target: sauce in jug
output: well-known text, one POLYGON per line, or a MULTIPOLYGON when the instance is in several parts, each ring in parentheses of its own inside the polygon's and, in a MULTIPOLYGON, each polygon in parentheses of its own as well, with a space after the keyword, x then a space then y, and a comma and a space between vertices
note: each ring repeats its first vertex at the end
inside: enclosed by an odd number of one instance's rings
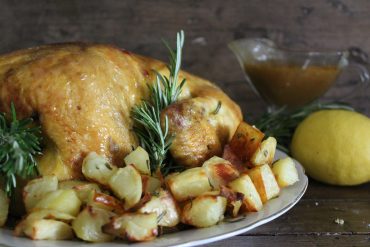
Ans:
POLYGON ((257 90, 264 99, 268 102, 278 106, 286 105, 290 108, 301 106, 310 102, 317 98, 326 92, 335 81, 341 70, 336 66, 330 66, 310 65, 306 67, 302 67, 301 65, 287 64, 270 61, 268 62, 264 62, 252 64, 245 64, 244 67, 247 74, 257 90))

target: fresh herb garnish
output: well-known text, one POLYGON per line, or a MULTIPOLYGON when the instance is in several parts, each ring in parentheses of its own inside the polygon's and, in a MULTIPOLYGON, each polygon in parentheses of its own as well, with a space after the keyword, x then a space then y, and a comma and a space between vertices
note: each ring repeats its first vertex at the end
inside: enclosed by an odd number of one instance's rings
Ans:
POLYGON ((181 92, 181 90, 185 82, 185 78, 179 83, 178 75, 181 67, 182 51, 184 40, 184 32, 180 31, 177 35, 177 47, 175 52, 166 42, 164 42, 169 51, 169 63, 167 67, 170 73, 169 78, 156 71, 156 80, 153 85, 148 85, 149 89, 149 95, 148 100, 143 101, 140 105, 135 106, 132 111, 132 117, 134 121, 134 130, 138 137, 141 145, 148 153, 150 158, 150 165, 152 173, 156 172, 160 169, 164 167, 164 162, 171 163, 168 159, 168 152, 173 140, 173 136, 169 134, 169 125, 167 116, 164 117, 164 123, 161 119, 161 111, 172 103, 176 102, 181 92))
POLYGON ((266 113, 260 118, 256 121, 255 126, 265 133, 265 137, 272 136, 277 139, 279 149, 289 154, 289 149, 291 140, 295 130, 299 123, 303 121, 307 116, 314 112, 319 110, 330 109, 342 109, 349 110, 353 111, 354 109, 347 104, 338 102, 340 103, 314 103, 300 108, 292 112, 283 107, 276 111, 271 113, 266 113))
POLYGON ((26 118, 21 120, 17 120, 16 112, 13 102, 11 105, 11 112, 12 120, 8 123, 3 113, 0 113, 0 172, 5 181, 5 191, 10 196, 17 185, 16 182, 16 177, 19 176, 23 178, 30 178, 38 174, 37 165, 35 159, 35 155, 41 154, 40 139, 40 135, 41 131, 40 127, 31 127, 33 120, 30 118, 26 118))

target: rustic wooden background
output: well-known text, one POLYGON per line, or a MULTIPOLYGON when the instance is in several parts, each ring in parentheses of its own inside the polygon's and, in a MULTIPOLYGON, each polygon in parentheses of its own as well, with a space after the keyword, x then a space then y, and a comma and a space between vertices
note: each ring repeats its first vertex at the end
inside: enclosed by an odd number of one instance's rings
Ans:
MULTIPOLYGON (((36 0, 30 1, 0 0, 0 54, 23 48, 49 43, 80 41, 111 43, 141 54, 165 60, 167 52, 160 40, 164 38, 174 41, 175 33, 182 28, 186 33, 186 42, 183 68, 196 74, 216 82, 234 99, 240 104, 247 120, 251 121, 263 113, 265 105, 251 90, 244 81, 243 75, 235 58, 227 47, 227 43, 235 39, 246 37, 268 37, 282 45, 293 49, 322 50, 342 50, 352 46, 357 46, 370 53, 370 1, 366 0, 347 1, 341 0, 313 0, 309 1, 279 0, 243 0, 227 1, 223 0, 141 1, 130 0, 122 1, 108 1, 98 0, 80 1, 74 0, 44 1, 36 0)), ((328 246, 370 246, 370 184, 357 187, 341 188, 323 185, 312 181, 309 189, 302 201, 287 214, 271 223, 244 235, 217 243, 212 246, 264 246, 268 245, 301 246, 323 245, 328 246), (343 227, 334 223, 335 218, 342 218, 346 221, 343 227)), ((370 116, 370 91, 362 90, 361 94, 348 99, 361 111, 370 116)), ((338 86, 326 96, 338 99, 345 87, 338 86)))

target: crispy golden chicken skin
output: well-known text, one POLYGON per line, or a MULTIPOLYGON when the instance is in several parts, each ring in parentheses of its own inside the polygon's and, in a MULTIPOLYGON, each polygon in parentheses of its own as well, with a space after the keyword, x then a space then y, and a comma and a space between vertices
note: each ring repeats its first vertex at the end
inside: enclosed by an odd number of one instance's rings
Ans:
MULTIPOLYGON (((45 145, 42 156, 38 160, 42 175, 55 174, 61 179, 80 178, 82 159, 90 152, 94 151, 107 157, 113 164, 120 166, 124 157, 139 143, 132 129, 133 122, 130 117, 131 108, 149 95, 146 84, 154 81, 153 69, 168 75, 165 64, 159 61, 141 56, 107 45, 83 44, 60 44, 31 48, 0 56, 0 112, 10 112, 10 102, 14 102, 19 117, 34 116, 42 127, 45 145)), ((221 148, 234 132, 242 118, 239 107, 217 87, 208 81, 184 72, 179 76, 187 79, 179 102, 165 110, 170 120, 170 130, 176 135, 171 151, 177 162, 187 166, 196 166, 212 155, 221 155, 221 148), (218 101, 222 104, 218 114, 210 113, 217 108, 218 101)))

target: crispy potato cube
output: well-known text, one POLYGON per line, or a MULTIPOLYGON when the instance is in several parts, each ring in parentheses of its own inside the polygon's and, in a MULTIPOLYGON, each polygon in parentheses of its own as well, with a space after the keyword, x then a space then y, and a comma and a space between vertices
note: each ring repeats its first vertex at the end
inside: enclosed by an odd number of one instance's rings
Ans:
POLYGON ((30 212, 34 206, 38 203, 43 196, 50 192, 55 191, 58 189, 58 181, 56 176, 45 176, 40 178, 34 179, 27 183, 23 190, 23 199, 25 206, 27 212, 30 212))
POLYGON ((118 217, 114 218, 107 224, 103 226, 103 231, 105 232, 121 238, 126 238, 130 241, 138 242, 139 241, 148 241, 154 239, 158 235, 157 218, 156 213, 126 213, 118 217))
POLYGON ((123 207, 123 203, 114 197, 97 191, 93 190, 88 197, 88 205, 95 207, 101 208, 115 213, 117 214, 121 214, 125 212, 124 208, 123 207))
POLYGON ((250 177, 246 174, 242 174, 240 177, 233 181, 228 185, 233 191, 241 193, 244 195, 243 201, 243 205, 247 211, 251 212, 255 212, 259 211, 262 207, 263 205, 260 196, 257 191, 250 177))
POLYGON ((239 173, 237 169, 228 161, 223 159, 216 156, 215 156, 210 159, 205 162, 204 161, 203 167, 204 167, 212 187, 216 190, 219 190, 221 185, 225 185, 229 183, 231 181, 239 177, 239 173))
POLYGON ((176 226, 180 221, 180 210, 176 202, 170 193, 166 190, 160 189, 157 195, 152 196, 151 200, 149 201, 142 207, 137 211, 140 213, 156 213, 158 219, 158 226, 172 227, 176 226))
POLYGON ((132 165, 142 174, 149 175, 151 174, 150 167, 150 161, 148 153, 142 147, 138 146, 138 147, 124 158, 124 161, 126 165, 132 165))
POLYGON ((124 208, 127 210, 131 208, 137 204, 140 200, 143 191, 142 188, 142 183, 141 176, 134 166, 130 165, 123 168, 119 168, 113 176, 109 179, 109 185, 113 192, 119 199, 124 200, 124 208))
POLYGON ((230 188, 225 186, 221 186, 220 191, 220 195, 226 198, 227 200, 227 202, 226 213, 232 216, 232 217, 236 217, 238 214, 243 204, 244 194, 235 191, 230 188))
POLYGON ((95 207, 90 206, 86 206, 79 214, 76 218, 72 223, 72 227, 77 237, 85 241, 92 242, 106 242, 114 240, 114 236, 107 234, 102 231, 102 226, 107 223, 110 222, 111 218, 115 216, 115 214, 107 210, 95 207))
POLYGON ((275 153, 277 142, 275 138, 273 137, 269 137, 261 143, 261 144, 257 149, 255 153, 251 157, 250 161, 254 166, 265 165, 263 164, 268 164, 270 165, 273 161, 275 153))
POLYGON ((278 183, 278 184, 281 188, 292 185, 298 181, 299 181, 298 173, 293 160, 289 157, 285 157, 287 158, 281 159, 279 160, 274 163, 273 166, 272 170, 278 183))
POLYGON ((14 231, 14 235, 17 236, 21 236, 24 232, 26 228, 30 228, 30 224, 31 225, 36 221, 44 219, 50 219, 64 222, 68 223, 72 221, 76 217, 55 210, 47 209, 41 209, 36 211, 32 212, 25 217, 21 222, 17 224, 14 231))
POLYGON ((7 219, 9 210, 9 200, 5 192, 1 189, 0 190, 0 227, 2 227, 5 223, 7 219))
POLYGON ((93 152, 92 152, 87 155, 83 161, 82 168, 82 172, 83 174, 86 178, 87 179, 91 181, 96 182, 102 185, 107 186, 110 178, 116 171, 117 167, 110 164, 109 163, 106 159, 106 158, 93 152))
POLYGON ((247 162, 252 156, 255 152, 264 138, 264 134, 260 130, 255 127, 250 125, 245 122, 241 122, 238 127, 229 144, 231 149, 235 155, 237 155, 239 159, 243 162, 247 162))
POLYGON ((66 180, 68 181, 63 181, 59 183, 59 189, 72 189, 76 192, 78 197, 80 201, 86 204, 88 202, 88 198, 92 190, 93 191, 101 192, 101 190, 98 184, 93 183, 84 181, 74 180, 66 180))
POLYGON ((192 168, 184 171, 167 179, 167 183, 170 190, 173 195, 177 201, 184 201, 202 194, 207 191, 211 191, 212 189, 211 185, 204 167, 195 167, 197 168, 192 168))
POLYGON ((72 239, 74 235, 73 234, 72 228, 67 224, 63 222, 49 219, 39 219, 41 220, 36 220, 28 224, 27 225, 24 230, 24 234, 30 238, 34 240, 59 240, 72 239))
POLYGON ((185 224, 191 225, 197 227, 208 227, 216 224, 224 218, 224 214, 226 209, 227 199, 221 196, 209 194, 205 194, 197 197, 186 204, 183 209, 181 217, 181 222, 185 224))
POLYGON ((58 190, 50 192, 43 197, 35 206, 32 210, 47 209, 51 209, 59 211, 70 215, 75 216, 79 213, 81 204, 81 202, 77 195, 75 191, 71 189, 66 189, 68 190, 58 190))
POLYGON ((161 187, 161 182, 158 178, 151 176, 146 175, 142 175, 143 192, 152 194, 158 189, 161 187))
POLYGON ((258 166, 250 170, 248 174, 256 188, 260 196, 263 203, 279 195, 280 189, 278 185, 274 175, 269 165, 265 164, 267 165, 258 166))

